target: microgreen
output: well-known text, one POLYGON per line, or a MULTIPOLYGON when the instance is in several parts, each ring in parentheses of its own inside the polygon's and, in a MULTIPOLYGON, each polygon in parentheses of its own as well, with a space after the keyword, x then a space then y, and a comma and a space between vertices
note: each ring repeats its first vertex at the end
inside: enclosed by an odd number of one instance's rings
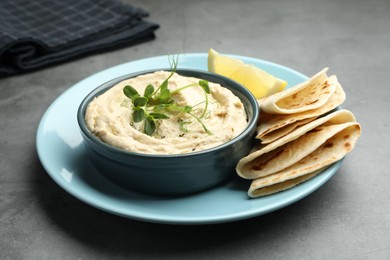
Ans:
MULTIPOLYGON (((139 94, 137 90, 130 85, 126 85, 123 89, 123 93, 131 100, 133 107, 132 117, 134 123, 144 122, 144 133, 151 136, 156 132, 159 120, 168 119, 173 115, 183 113, 191 116, 199 123, 208 134, 212 134, 205 125, 202 120, 206 115, 208 107, 208 96, 211 92, 209 86, 208 81, 204 80, 184 86, 172 91, 169 88, 169 79, 173 76, 177 69, 178 61, 178 57, 169 56, 169 61, 171 69, 168 77, 156 88, 152 84, 146 85, 143 95, 139 94), (203 89, 205 97, 205 101, 193 106, 181 106, 173 99, 174 95, 185 89, 191 87, 200 87, 203 89), (204 103, 203 113, 198 117, 193 109, 202 103, 204 103)), ((190 121, 179 120, 179 127, 182 132, 188 132, 186 125, 192 123, 190 121)))

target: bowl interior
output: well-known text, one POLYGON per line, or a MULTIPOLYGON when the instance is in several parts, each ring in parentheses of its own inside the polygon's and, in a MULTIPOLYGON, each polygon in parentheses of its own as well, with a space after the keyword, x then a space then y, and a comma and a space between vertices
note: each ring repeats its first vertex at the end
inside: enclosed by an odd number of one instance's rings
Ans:
MULTIPOLYGON (((175 72, 183 76, 194 77, 206 80, 210 82, 217 83, 226 88, 230 89, 241 101, 244 105, 247 116, 248 124, 244 131, 230 141, 215 147, 204 150, 182 154, 174 154, 175 157, 187 156, 202 153, 208 152, 211 150, 219 149, 226 147, 252 132, 253 128, 256 126, 259 114, 259 108, 256 99, 249 90, 238 83, 226 77, 205 71, 184 69, 179 69, 175 72)), ((124 75, 109 81, 96 88, 85 97, 78 109, 77 118, 79 126, 84 136, 113 153, 117 155, 125 155, 155 157, 172 157, 172 155, 154 154, 146 154, 127 151, 110 145, 102 141, 90 132, 85 123, 85 114, 88 104, 96 97, 100 95, 118 83, 124 80, 142 75, 162 70, 169 71, 169 69, 153 69, 124 75)))

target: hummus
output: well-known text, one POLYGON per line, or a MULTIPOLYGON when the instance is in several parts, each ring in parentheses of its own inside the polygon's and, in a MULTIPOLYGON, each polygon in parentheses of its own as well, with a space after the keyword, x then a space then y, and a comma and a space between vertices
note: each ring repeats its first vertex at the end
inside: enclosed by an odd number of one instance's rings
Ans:
MULTIPOLYGON (((169 119, 158 120, 156 133, 152 136, 143 133, 143 123, 134 123, 132 117, 133 105, 130 99, 124 95, 123 90, 124 86, 129 85, 136 89, 142 95, 147 84, 153 84, 156 88, 169 76, 170 72, 159 71, 143 75, 120 82, 101 95, 97 97, 88 105, 85 116, 86 124, 90 131, 104 142, 113 146, 132 152, 151 154, 180 154, 203 150, 223 144, 240 134, 247 127, 247 117, 244 106, 238 97, 229 90, 215 83, 209 82, 211 94, 208 95, 208 106, 206 116, 201 120, 211 133, 207 133, 202 126, 196 119, 185 113, 170 115, 169 119), (183 121, 187 122, 184 129, 180 126, 183 121)), ((202 114, 205 101, 205 92, 199 85, 181 90, 171 97, 181 106, 193 106, 195 113, 202 114)), ((168 88, 172 91, 186 85, 199 82, 197 78, 181 76, 175 73, 169 80, 168 88)))

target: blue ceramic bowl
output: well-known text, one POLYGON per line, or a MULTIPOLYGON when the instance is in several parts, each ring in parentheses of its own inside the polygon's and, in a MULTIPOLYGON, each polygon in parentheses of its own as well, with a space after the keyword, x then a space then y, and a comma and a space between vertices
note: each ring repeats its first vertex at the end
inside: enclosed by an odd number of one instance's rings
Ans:
POLYGON ((245 88, 239 84, 225 77, 208 72, 192 70, 176 70, 179 75, 194 77, 217 83, 229 89, 240 98, 245 107, 248 120, 248 127, 240 134, 228 142, 210 149, 186 154, 170 155, 154 155, 130 152, 115 147, 105 143, 99 139, 88 130, 85 123, 85 112, 88 105, 95 97, 100 95, 116 84, 126 79, 157 71, 157 70, 140 72, 122 76, 105 83, 94 90, 83 100, 78 110, 77 119, 90 159, 97 169, 111 181, 127 189, 150 194, 167 195, 179 195, 197 192, 213 187, 225 181, 230 177, 235 176, 235 167, 238 160, 247 155, 253 146, 256 127, 259 115, 259 108, 255 97, 245 88))

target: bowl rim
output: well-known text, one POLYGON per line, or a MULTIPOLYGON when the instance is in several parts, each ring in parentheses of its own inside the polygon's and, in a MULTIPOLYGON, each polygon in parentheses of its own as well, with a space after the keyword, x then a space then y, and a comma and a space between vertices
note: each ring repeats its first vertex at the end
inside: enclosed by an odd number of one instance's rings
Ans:
MULTIPOLYGON (((77 111, 77 121, 80 129, 85 136, 94 143, 115 154, 123 156, 128 156, 142 158, 185 158, 199 156, 212 153, 217 151, 224 150, 236 142, 244 138, 256 127, 260 111, 259 105, 254 95, 245 87, 239 83, 225 76, 207 71, 197 69, 179 68, 175 71, 177 74, 181 75, 181 73, 198 73, 207 76, 221 79, 226 85, 229 90, 232 90, 231 86, 234 85, 233 89, 243 94, 252 105, 252 118, 242 132, 227 142, 207 149, 181 154, 161 154, 143 153, 130 151, 108 144, 101 140, 93 134, 90 131, 87 127, 84 120, 86 108, 93 98, 102 94, 110 88, 122 81, 128 79, 150 73, 161 71, 171 71, 171 68, 160 68, 156 69, 151 69, 133 72, 116 77, 101 84, 88 93, 82 100, 77 111)), ((249 112, 244 103, 244 105, 247 116, 249 112)))

